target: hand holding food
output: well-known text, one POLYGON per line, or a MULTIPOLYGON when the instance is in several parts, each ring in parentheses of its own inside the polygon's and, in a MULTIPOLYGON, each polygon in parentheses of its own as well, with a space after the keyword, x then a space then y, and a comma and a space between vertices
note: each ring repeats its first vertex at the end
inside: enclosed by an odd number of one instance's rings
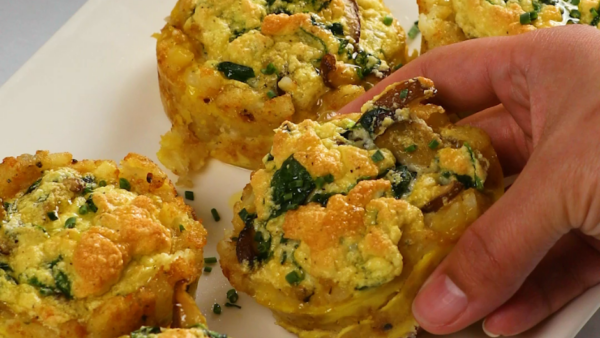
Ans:
POLYGON ((579 25, 539 31, 515 37, 475 40, 432 51, 400 70, 344 111, 354 111, 358 105, 385 88, 387 82, 421 74, 435 80, 440 92, 439 101, 455 111, 482 111, 461 122, 481 127, 489 133, 507 175, 521 173, 506 194, 466 231, 454 249, 431 277, 416 299, 413 308, 416 318, 426 330, 441 334, 459 330, 484 317, 486 330, 493 334, 511 335, 527 330, 600 281, 600 243, 597 239, 600 233, 600 184, 598 180, 600 169, 600 138, 598 134, 600 122, 600 68, 596 66, 600 56, 600 31, 579 25))
POLYGON ((264 159, 265 168, 255 172, 235 208, 234 230, 218 245, 223 271, 235 288, 251 295, 260 303, 272 309, 279 324, 302 337, 407 337, 415 334, 417 325, 411 313, 412 301, 422 283, 470 224, 503 194, 502 172, 488 137, 478 128, 452 126, 442 107, 427 103, 437 94, 431 80, 416 78, 393 85, 362 107, 362 113, 338 116, 330 122, 320 123, 308 120, 298 124, 287 122, 276 130, 272 150, 264 159))

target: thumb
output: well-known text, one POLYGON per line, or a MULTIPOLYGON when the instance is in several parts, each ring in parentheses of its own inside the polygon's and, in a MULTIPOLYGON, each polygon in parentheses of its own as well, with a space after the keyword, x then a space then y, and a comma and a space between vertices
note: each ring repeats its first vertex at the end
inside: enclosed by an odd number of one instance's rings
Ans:
POLYGON ((555 186, 557 171, 542 169, 551 167, 549 163, 552 157, 542 156, 534 153, 525 169, 508 192, 465 232, 453 250, 429 278, 420 291, 413 304, 413 312, 416 319, 425 330, 437 334, 446 334, 460 330, 481 319, 507 301, 519 288, 527 277, 552 246, 570 229, 565 213, 561 207, 560 186, 555 186))

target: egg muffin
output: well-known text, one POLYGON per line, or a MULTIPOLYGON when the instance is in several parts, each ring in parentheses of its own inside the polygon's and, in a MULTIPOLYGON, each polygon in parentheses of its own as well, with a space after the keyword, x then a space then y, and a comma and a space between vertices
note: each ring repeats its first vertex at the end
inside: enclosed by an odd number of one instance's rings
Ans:
POLYGON ((130 336, 124 336, 120 338, 228 338, 229 336, 225 334, 221 334, 210 330, 203 324, 195 324, 192 328, 182 329, 173 329, 154 327, 143 327, 136 331, 132 332, 130 336))
POLYGON ((506 0, 418 0, 419 10, 419 27, 423 35, 421 52, 472 38, 496 36, 514 35, 538 29, 571 24, 585 24, 600 28, 600 0, 506 0))
POLYGON ((185 327, 205 321, 191 296, 201 273, 203 248, 206 242, 206 232, 201 223, 196 220, 193 211, 177 194, 167 175, 146 157, 130 153, 121 162, 119 169, 114 161, 74 160, 71 154, 40 151, 33 155, 5 158, 0 165, 0 294, 0 336, 13 338, 30 337, 117 337, 147 325, 185 327))
POLYGON ((303 338, 347 337, 410 337, 416 333, 417 323, 411 313, 411 304, 421 285, 466 229, 503 193, 502 172, 488 136, 482 131, 473 127, 452 125, 442 108, 426 102, 437 92, 430 79, 418 78, 392 85, 373 100, 364 105, 361 113, 340 116, 323 123, 307 120, 297 124, 285 122, 276 130, 271 151, 263 160, 265 168, 254 172, 235 208, 234 229, 218 245, 223 272, 235 288, 251 295, 261 304, 272 309, 278 324, 303 338))
POLYGON ((274 131, 284 120, 301 121, 307 118, 316 119, 340 108, 406 62, 405 35, 398 21, 394 20, 381 0, 179 0, 161 33, 157 35, 157 53, 160 90, 164 107, 172 123, 172 130, 163 136, 158 157, 163 164, 185 179, 189 171, 202 167, 209 156, 231 164, 254 169, 260 167, 262 157, 269 151, 274 131))

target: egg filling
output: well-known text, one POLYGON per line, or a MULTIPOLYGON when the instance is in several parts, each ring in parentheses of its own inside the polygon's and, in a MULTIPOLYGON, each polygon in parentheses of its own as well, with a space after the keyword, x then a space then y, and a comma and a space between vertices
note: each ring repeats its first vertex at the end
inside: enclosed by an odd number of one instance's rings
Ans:
POLYGON ((142 325, 187 325, 205 321, 186 289, 193 291, 202 265, 202 249, 205 243, 206 232, 176 192, 165 174, 146 158, 135 154, 127 155, 119 169, 113 161, 74 161, 70 154, 52 154, 40 151, 34 156, 28 155, 5 159, 0 166, 0 197, 3 207, 0 212, 0 336, 21 337, 113 337, 130 332, 142 325))
POLYGON ((271 151, 263 160, 264 168, 254 172, 241 200, 235 207, 234 230, 218 246, 225 275, 237 289, 251 294, 260 303, 272 309, 279 324, 302 337, 365 337, 369 336, 404 337, 414 334, 417 325, 410 311, 412 300, 423 281, 456 241, 462 232, 502 194, 502 174, 488 136, 478 129, 451 125, 441 107, 425 103, 436 93, 430 80, 419 78, 394 85, 363 107, 361 114, 338 116, 331 121, 322 123, 306 120, 298 124, 286 121, 276 130, 271 151))

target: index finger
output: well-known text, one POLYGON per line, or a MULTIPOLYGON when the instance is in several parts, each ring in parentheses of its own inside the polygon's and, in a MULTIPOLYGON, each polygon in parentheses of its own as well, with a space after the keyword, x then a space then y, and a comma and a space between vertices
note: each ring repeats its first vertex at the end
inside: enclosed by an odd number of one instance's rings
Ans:
POLYGON ((511 55, 516 48, 523 52, 523 38, 519 36, 510 38, 503 37, 472 40, 432 50, 401 68, 360 97, 340 110, 339 114, 358 112, 363 104, 381 92, 389 85, 393 83, 418 76, 429 78, 434 81, 439 94, 436 98, 444 107, 453 111, 461 111, 476 112, 499 104, 500 100, 496 93, 495 89, 500 88, 509 81, 507 75, 511 68, 511 55))

